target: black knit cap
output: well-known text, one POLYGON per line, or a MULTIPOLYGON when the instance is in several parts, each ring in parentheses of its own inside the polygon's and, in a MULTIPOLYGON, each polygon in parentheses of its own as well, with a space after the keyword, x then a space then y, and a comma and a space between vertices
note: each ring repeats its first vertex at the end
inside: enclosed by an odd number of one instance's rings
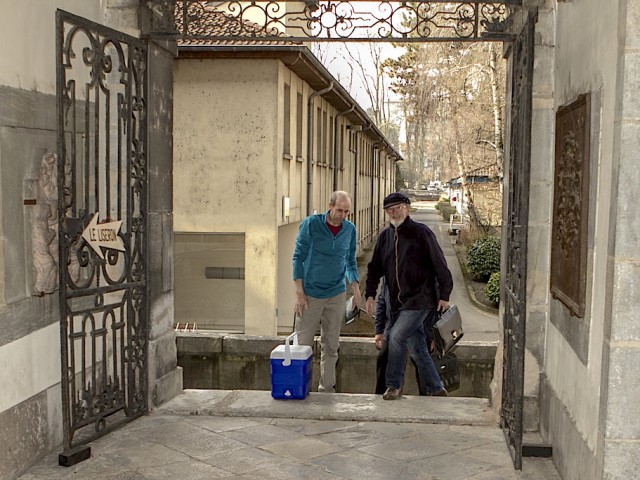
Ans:
POLYGON ((385 197, 383 204, 383 208, 386 209, 393 206, 403 203, 410 204, 411 202, 407 196, 399 192, 394 192, 385 197))

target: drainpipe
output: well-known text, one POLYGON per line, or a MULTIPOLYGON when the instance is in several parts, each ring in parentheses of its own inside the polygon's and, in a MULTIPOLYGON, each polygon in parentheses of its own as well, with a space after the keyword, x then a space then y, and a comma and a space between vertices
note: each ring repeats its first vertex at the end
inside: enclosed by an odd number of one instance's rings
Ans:
MULTIPOLYGON (((333 191, 338 190, 338 154, 339 150, 338 147, 339 119, 343 116, 355 110, 356 104, 354 104, 350 109, 343 112, 338 113, 335 118, 334 129, 334 141, 333 164, 334 169, 333 182, 333 191)), ((342 144, 339 145, 342 147, 342 144)))
POLYGON ((376 220, 376 233, 378 233, 380 228, 381 222, 380 216, 381 212, 379 207, 381 203, 381 194, 383 185, 382 184, 382 179, 381 177, 383 172, 382 161, 382 151, 379 152, 378 171, 378 182, 377 203, 378 207, 377 211, 376 220))
POLYGON ((311 215, 312 211, 312 159, 313 135, 313 100, 316 96, 320 96, 330 91, 334 88, 334 83, 332 82, 325 89, 312 93, 308 99, 308 126, 307 149, 307 216, 311 215))
POLYGON ((374 191, 376 174, 375 167, 375 163, 376 153, 379 152, 379 144, 372 145, 371 158, 371 187, 370 210, 370 232, 372 239, 374 232, 375 226, 375 222, 373 213, 374 209, 374 191))
POLYGON ((357 201, 358 181, 359 171, 358 167, 359 159, 359 134, 362 130, 362 125, 351 125, 350 128, 355 133, 354 138, 355 151, 354 154, 354 188, 352 193, 353 205, 352 205, 354 217, 354 224, 358 225, 357 224, 358 214, 357 207, 358 203, 357 201))

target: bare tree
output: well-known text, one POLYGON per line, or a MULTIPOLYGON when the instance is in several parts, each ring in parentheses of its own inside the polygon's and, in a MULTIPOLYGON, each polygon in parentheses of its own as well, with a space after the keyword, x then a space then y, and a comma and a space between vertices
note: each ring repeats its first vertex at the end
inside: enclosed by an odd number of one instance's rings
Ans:
POLYGON ((399 133, 399 120, 394 115, 393 103, 390 98, 390 91, 388 87, 389 80, 384 71, 382 66, 385 60, 382 45, 376 42, 369 42, 365 43, 344 44, 336 48, 318 43, 312 44, 312 51, 324 65, 332 71, 342 86, 354 96, 356 88, 363 88, 370 105, 367 112, 375 124, 391 142, 397 145, 399 133), (337 63, 342 63, 343 68, 334 68, 337 63))

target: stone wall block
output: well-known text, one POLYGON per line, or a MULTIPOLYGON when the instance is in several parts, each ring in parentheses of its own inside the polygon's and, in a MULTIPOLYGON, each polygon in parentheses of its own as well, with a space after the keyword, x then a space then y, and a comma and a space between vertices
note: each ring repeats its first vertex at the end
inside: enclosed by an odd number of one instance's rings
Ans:
POLYGON ((348 337, 344 338, 341 338, 340 345, 340 355, 357 356, 367 356, 376 355, 377 351, 373 342, 373 338, 363 340, 363 338, 353 337, 348 337))
POLYGON ((459 361, 468 362, 494 362, 496 351, 499 341, 467 341, 463 338, 458 345, 465 348, 460 348, 456 347, 454 351, 459 361))
POLYGON ((530 226, 528 232, 527 275, 527 295, 528 307, 530 308, 546 304, 549 296, 550 267, 549 263, 550 249, 549 243, 550 227, 546 225, 530 226))
POLYGON ((149 337, 152 341, 163 336, 169 331, 174 331, 174 306, 172 293, 163 293, 165 294, 155 295, 150 302, 150 314, 149 337))
POLYGON ((177 363, 177 352, 175 332, 170 331, 162 337, 149 342, 149 361, 148 368, 151 376, 156 379, 164 376, 176 367, 177 363))
POLYGON ((635 220, 638 214, 637 200, 633 192, 637 192, 637 187, 640 183, 640 171, 637 160, 637 153, 640 149, 640 125, 624 122, 621 128, 621 135, 619 173, 617 189, 621 194, 618 198, 617 215, 614 223, 616 227, 616 254, 623 257, 639 259, 638 247, 640 243, 640 223, 635 220))
POLYGON ((232 335, 226 335, 223 340, 223 351, 225 355, 270 355, 271 351, 280 344, 284 344, 284 338, 280 337, 256 336, 232 335))
MULTIPOLYGON (((533 101, 532 120, 531 168, 530 173, 530 183, 535 184, 553 184, 554 158, 554 137, 548 133, 554 129, 555 115, 553 108, 553 101, 549 99, 535 97, 533 101)), ((532 194, 531 198, 537 198, 539 202, 547 198, 551 201, 552 197, 534 197, 532 194)))
POLYGON ((47 130, 52 131, 55 136, 57 121, 56 96, 20 89, 4 86, 0 86, 0 126, 16 127, 27 128, 35 130, 47 130))
POLYGON ((551 223, 552 208, 553 190, 554 190, 553 183, 548 181, 542 181, 540 182, 531 182, 530 187, 529 214, 529 225, 537 225, 541 225, 544 227, 548 227, 551 223))
POLYGON ((539 365, 544 365, 544 351, 546 330, 547 314, 544 312, 537 311, 531 312, 530 310, 526 324, 526 332, 525 334, 527 349, 536 359, 539 365))
POLYGON ((149 42, 148 63, 148 104, 149 157, 148 162, 150 187, 150 210, 154 212, 171 212, 173 208, 172 199, 173 179, 172 180, 173 163, 173 68, 174 56, 172 52, 163 48, 154 42, 149 42))
POLYGON ((178 366, 162 377, 156 379, 153 389, 152 406, 159 406, 177 396, 183 392, 183 373, 182 368, 178 366))
POLYGON ((222 353, 223 339, 226 335, 212 332, 199 332, 195 333, 185 332, 180 332, 177 336, 177 347, 180 352, 185 354, 202 355, 206 356, 214 354, 218 354, 222 353))
POLYGON ((3 441, 3 447, 0 451, 0 478, 5 479, 17 478, 27 466, 46 455, 50 446, 43 439, 48 437, 47 402, 47 392, 44 391, 19 404, 12 408, 0 413, 0 437, 3 441))
POLYGON ((62 397, 62 389, 61 382, 47 389, 47 419, 48 423, 47 430, 47 440, 46 449, 51 450, 61 445, 64 437, 63 428, 62 397))
POLYGON ((640 419, 640 403, 637 397, 637 393, 640 389, 640 378, 637 374, 637 370, 640 363, 640 348, 631 346, 618 347, 614 343, 611 348, 610 368, 609 372, 608 387, 607 417, 606 426, 605 443, 609 444, 616 440, 634 440, 637 448, 640 438, 640 431, 638 427, 640 419))
POLYGON ((149 208, 152 212, 159 213, 171 213, 173 210, 173 170, 172 166, 173 158, 172 151, 173 145, 171 139, 167 140, 167 134, 159 130, 149 130, 149 140, 150 150, 148 168, 149 166, 149 208))
POLYGON ((148 281, 151 293, 151 301, 156 296, 172 290, 173 284, 173 218, 171 214, 150 214, 148 218, 149 252, 148 250, 149 261, 148 271, 149 277, 148 281))
POLYGON ((606 443, 604 453, 604 469, 607 480, 626 480, 638 477, 638 471, 637 458, 640 445, 638 442, 621 442, 613 441, 606 443))
POLYGON ((626 6, 626 47, 630 49, 640 50, 640 35, 636 26, 640 25, 640 3, 636 1, 627 1, 626 6))
POLYGON ((535 27, 535 49, 533 89, 534 96, 539 96, 552 97, 554 92, 554 62, 555 58, 553 54, 554 40, 555 20, 553 12, 547 11, 539 10, 538 15, 538 20, 535 27))
POLYGON ((148 94, 157 101, 149 105, 149 129, 163 132, 170 137, 173 130, 173 65, 174 59, 172 54, 152 43, 149 48, 149 54, 153 61, 149 62, 149 90, 148 94))
POLYGON ((625 84, 622 94, 622 115, 623 119, 631 119, 636 120, 640 119, 640 102, 637 101, 640 96, 640 82, 636 79, 640 79, 640 51, 627 51, 624 55, 624 69, 622 73, 624 78, 625 84))
POLYGON ((589 447, 573 422, 567 408, 559 399, 544 376, 541 383, 542 388, 541 395, 542 399, 541 404, 543 411, 541 417, 542 421, 541 430, 546 441, 553 445, 553 461, 564 480, 581 480, 593 478, 599 478, 596 473, 596 463, 595 454, 589 447))
POLYGON ((178 365, 182 368, 184 387, 192 389, 221 389, 219 376, 220 366, 220 355, 211 356, 200 354, 181 353, 178 349, 178 365))
POLYGON ((137 11, 139 2, 135 0, 108 0, 109 5, 105 12, 105 24, 114 26, 117 30, 128 34, 135 37, 139 36, 137 11))
POLYGON ((534 98, 553 98, 553 90, 554 86, 553 79, 553 74, 554 68, 553 63, 554 57, 544 51, 549 50, 547 47, 536 47, 534 66, 534 80, 532 89, 534 98), (538 49, 543 51, 541 53, 538 49))
POLYGON ((616 262, 613 278, 613 286, 612 290, 613 294, 613 314, 611 320, 611 341, 640 341, 640 324, 638 317, 640 310, 640 297, 638 294, 638 285, 640 285, 640 264, 628 262, 616 262))

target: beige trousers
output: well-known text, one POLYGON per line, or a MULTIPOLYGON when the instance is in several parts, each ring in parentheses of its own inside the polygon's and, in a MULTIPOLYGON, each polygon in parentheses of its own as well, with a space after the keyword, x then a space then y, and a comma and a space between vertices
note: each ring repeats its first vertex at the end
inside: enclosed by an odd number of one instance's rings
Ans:
POLYGON ((336 384, 336 364, 338 359, 339 339, 346 312, 346 292, 324 300, 307 296, 309 308, 304 311, 302 316, 297 318, 295 328, 298 333, 298 344, 313 346, 314 337, 319 326, 321 327, 320 338, 321 350, 319 392, 325 392, 334 393, 336 384))

